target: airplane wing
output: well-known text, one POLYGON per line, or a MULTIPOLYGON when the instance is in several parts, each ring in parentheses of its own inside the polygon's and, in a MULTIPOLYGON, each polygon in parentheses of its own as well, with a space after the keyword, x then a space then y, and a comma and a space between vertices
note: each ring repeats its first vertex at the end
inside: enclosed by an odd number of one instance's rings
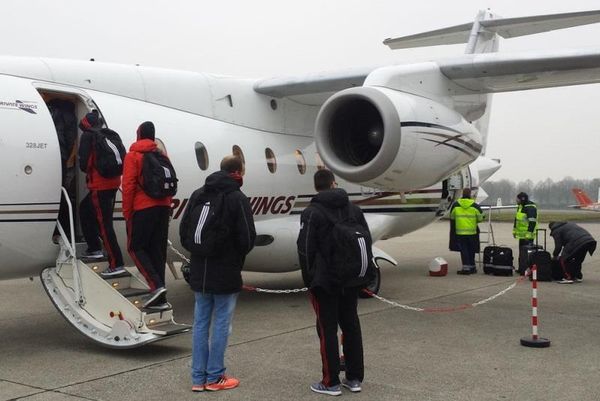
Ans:
MULTIPOLYGON (((492 93, 572 85, 596 83, 600 82, 600 49, 580 51, 575 50, 559 52, 497 53, 474 54, 436 62, 440 71, 453 84, 453 95, 462 95, 492 93)), ((362 85, 370 74, 378 70, 377 68, 366 68, 340 72, 327 72, 298 76, 267 79, 257 82, 254 87, 256 92, 279 98, 283 97, 331 92, 362 85)), ((414 65, 409 72, 414 74, 419 65, 414 65)), ((424 68, 430 63, 424 63, 424 68)))
MULTIPOLYGON (((451 59, 432 62, 446 79, 446 94, 457 95, 481 94, 571 85, 595 83, 600 82, 600 48, 595 50, 513 54, 480 52, 474 54, 470 37, 481 32, 486 32, 509 38, 600 22, 600 10, 514 18, 501 18, 478 20, 474 22, 398 38, 386 39, 383 43, 394 49, 451 44, 469 42, 466 55, 451 59)), ((259 81, 254 85, 255 92, 279 98, 291 96, 323 94, 363 85, 369 76, 386 68, 366 67, 358 69, 267 79, 259 81)), ((404 68, 397 66, 393 76, 388 74, 387 81, 375 83, 384 86, 392 80, 399 82, 422 72, 426 76, 431 73, 431 63, 423 63, 404 68)))
POLYGON ((447 78, 466 90, 461 94, 484 93, 491 93, 571 85, 595 83, 600 82, 600 49, 583 51, 543 52, 514 54, 496 53, 477 54, 452 60, 439 62, 440 70, 447 78))

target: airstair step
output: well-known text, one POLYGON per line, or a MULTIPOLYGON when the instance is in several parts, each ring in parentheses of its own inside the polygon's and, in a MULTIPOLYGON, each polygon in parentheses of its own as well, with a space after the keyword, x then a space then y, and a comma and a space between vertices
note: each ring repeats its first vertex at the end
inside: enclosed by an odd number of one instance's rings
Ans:
POLYGON ((103 257, 99 258, 86 258, 86 257, 82 255, 80 258, 84 263, 89 264, 91 264, 103 262, 109 261, 108 260, 107 256, 104 255, 103 257))
POLYGON ((125 297, 127 298, 139 296, 148 294, 149 290, 145 289, 135 288, 125 288, 121 289, 118 289, 119 293, 125 297))
POLYGON ((150 330, 156 334, 167 336, 184 333, 190 330, 192 326, 184 324, 180 324, 170 321, 147 326, 150 330))

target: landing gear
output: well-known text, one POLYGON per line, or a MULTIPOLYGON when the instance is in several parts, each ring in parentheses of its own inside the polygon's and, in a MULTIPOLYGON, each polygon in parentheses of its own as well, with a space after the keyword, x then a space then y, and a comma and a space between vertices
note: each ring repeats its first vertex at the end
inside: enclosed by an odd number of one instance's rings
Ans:
MULTIPOLYGON (((371 282, 367 285, 366 289, 372 293, 377 294, 379 293, 381 282, 381 271, 379 267, 375 265, 375 276, 371 282)), ((358 294, 360 298, 371 298, 371 296, 362 291, 358 294)))

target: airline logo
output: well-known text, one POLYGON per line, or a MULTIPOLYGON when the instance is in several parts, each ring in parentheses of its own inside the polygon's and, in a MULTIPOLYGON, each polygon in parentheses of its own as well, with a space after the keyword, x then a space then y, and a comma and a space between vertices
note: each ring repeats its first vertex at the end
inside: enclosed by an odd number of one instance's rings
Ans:
MULTIPOLYGON (((259 196, 257 197, 249 197, 249 199, 253 215, 260 215, 273 214, 271 215, 288 214, 293 209, 296 200, 296 196, 259 196)), ((174 198, 172 199, 173 219, 178 219, 184 211, 189 199, 187 198, 182 200, 174 198)))
POLYGON ((37 111, 38 105, 37 107, 37 102, 17 100, 13 101, 0 101, 0 109, 6 109, 21 110, 26 112, 30 114, 37 114, 36 109, 37 111))

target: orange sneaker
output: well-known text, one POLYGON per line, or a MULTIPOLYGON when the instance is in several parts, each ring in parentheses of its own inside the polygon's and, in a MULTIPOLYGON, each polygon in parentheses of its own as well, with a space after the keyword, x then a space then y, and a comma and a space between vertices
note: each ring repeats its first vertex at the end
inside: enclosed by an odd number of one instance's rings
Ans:
POLYGON ((192 388, 192 392, 203 392, 205 389, 205 385, 203 384, 201 385, 193 385, 192 388))
POLYGON ((238 386, 240 382, 237 378, 229 377, 224 375, 215 382, 211 383, 205 385, 205 390, 210 391, 216 391, 223 390, 232 389, 238 386))

